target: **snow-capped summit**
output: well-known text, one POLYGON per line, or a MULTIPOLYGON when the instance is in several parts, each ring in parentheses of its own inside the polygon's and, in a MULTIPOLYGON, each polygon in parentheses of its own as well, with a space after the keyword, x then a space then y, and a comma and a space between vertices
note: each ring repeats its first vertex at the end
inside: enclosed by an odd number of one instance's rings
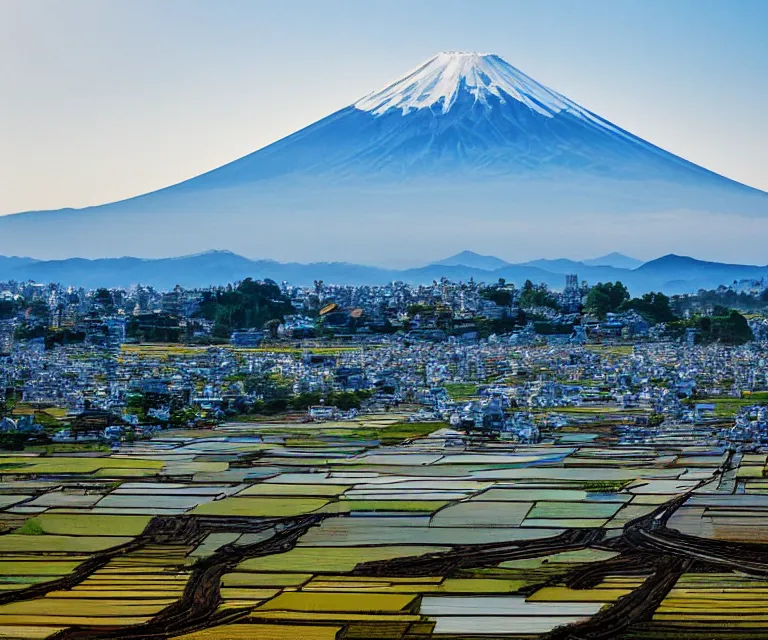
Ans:
POLYGON ((657 253, 660 239, 679 252, 700 253, 714 242, 737 247, 739 259, 764 254, 764 238, 768 236, 768 195, 717 175, 637 137, 542 85, 493 54, 442 52, 390 85, 266 147, 206 173, 164 189, 124 201, 87 209, 0 216, 0 252, 44 257, 190 254, 218 245, 243 254, 286 260, 346 260, 368 263, 450 253, 460 243, 489 253, 542 254, 583 252, 599 255, 613 249, 657 253), (734 223, 733 215, 748 223, 734 223))
POLYGON ((489 96, 503 103, 510 98, 519 101, 538 113, 551 117, 564 110, 582 113, 583 109, 563 96, 538 83, 494 54, 466 52, 441 52, 381 90, 372 93, 353 104, 358 109, 381 115, 392 109, 399 109, 406 115, 410 110, 427 108, 441 110, 444 114, 450 110, 462 90, 471 94, 477 102, 490 107, 489 96))

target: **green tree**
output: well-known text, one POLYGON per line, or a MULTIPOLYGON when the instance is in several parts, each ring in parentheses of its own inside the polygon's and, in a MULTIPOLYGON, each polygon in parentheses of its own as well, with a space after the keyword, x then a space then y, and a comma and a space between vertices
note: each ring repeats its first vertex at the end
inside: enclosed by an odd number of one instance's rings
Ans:
POLYGON ((278 398, 288 398, 291 394, 290 388, 277 377, 268 373, 254 373, 246 376, 243 382, 244 389, 246 393, 260 396, 266 400, 278 398))
POLYGON ((592 313, 600 318, 604 318, 607 313, 617 312, 630 297, 627 288, 619 281, 612 283, 599 283, 593 287, 588 294, 585 307, 589 313, 592 313))
POLYGON ((105 288, 100 288, 93 294, 93 302, 102 308, 106 312, 111 314, 114 310, 114 301, 111 292, 105 288))
POLYGON ((13 300, 0 300, 0 319, 9 319, 14 317, 18 313, 19 307, 17 303, 13 300))
POLYGON ((179 325, 179 317, 168 314, 162 313, 157 314, 151 313, 130 317, 126 325, 126 337, 142 342, 173 343, 180 342, 182 331, 179 325))
POLYGON ((726 311, 726 315, 713 318, 712 325, 712 332, 715 339, 726 344, 740 345, 753 340, 754 336, 745 317, 735 310, 726 311))
POLYGON ((278 337, 278 329, 281 323, 280 319, 271 319, 265 323, 264 327, 270 337, 274 339, 278 337))
POLYGON ((489 300, 502 307, 511 306, 513 300, 511 292, 507 290, 498 288, 489 287, 482 290, 480 295, 484 298, 489 300))
POLYGON ((411 317, 418 315, 427 316, 431 316, 435 314, 435 308, 432 306, 421 304, 411 304, 407 309, 407 314, 411 317))
POLYGON ((696 316, 687 320, 669 323, 668 328, 671 337, 682 337, 686 329, 693 328, 697 330, 697 342, 704 344, 715 342, 720 342, 724 344, 739 345, 753 340, 754 336, 746 318, 737 310, 721 308, 716 309, 719 315, 705 316, 696 316))
POLYGON ((27 310, 28 316, 47 326, 49 324, 50 316, 50 311, 47 303, 43 300, 38 299, 33 301, 28 305, 27 310))
POLYGON ((559 305, 556 299, 549 291, 544 284, 535 288, 528 279, 524 286, 518 302, 522 308, 547 307, 557 309, 559 305))
POLYGON ((585 304, 585 308, 589 313, 603 319, 611 309, 611 300, 608 294, 601 290, 595 287, 590 290, 587 296, 585 304))
POLYGON ((651 413, 649 417, 649 426, 658 426, 663 423, 665 418, 663 414, 657 413, 651 413))
POLYGON ((651 322, 655 323, 668 322, 679 320, 673 312, 670 305, 670 299, 664 294, 660 292, 650 292, 645 294, 640 298, 634 298, 624 303, 621 308, 622 310, 629 309, 635 310, 651 322))
POLYGON ((184 427, 198 416, 193 408, 185 404, 182 398, 178 395, 172 395, 169 406, 169 425, 173 427, 184 427))
POLYGON ((228 287, 205 293, 197 315, 214 322, 214 336, 227 336, 234 330, 256 328, 262 328, 270 320, 282 320, 286 314, 294 313, 294 310, 288 298, 284 296, 277 285, 271 280, 259 282, 247 277, 236 288, 228 287))

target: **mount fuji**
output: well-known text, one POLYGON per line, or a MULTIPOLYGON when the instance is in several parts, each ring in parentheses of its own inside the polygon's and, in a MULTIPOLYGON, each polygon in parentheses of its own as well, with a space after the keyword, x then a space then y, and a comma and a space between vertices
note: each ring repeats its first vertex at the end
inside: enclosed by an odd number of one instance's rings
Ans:
POLYGON ((720 176, 646 142, 539 83, 493 54, 449 52, 438 54, 388 86, 291 135, 235 161, 174 186, 123 201, 84 209, 28 212, 0 217, 0 252, 58 258, 71 256, 98 257, 130 254, 151 257, 197 252, 219 245, 247 255, 287 260, 354 260, 384 264, 394 261, 434 259, 468 245, 522 258, 565 253, 597 254, 609 251, 703 253, 720 258, 761 260, 768 224, 768 194, 720 176))

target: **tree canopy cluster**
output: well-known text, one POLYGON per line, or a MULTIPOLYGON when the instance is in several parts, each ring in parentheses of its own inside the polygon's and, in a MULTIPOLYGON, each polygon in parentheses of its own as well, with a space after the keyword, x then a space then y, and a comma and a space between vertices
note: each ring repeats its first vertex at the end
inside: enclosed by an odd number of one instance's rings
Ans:
POLYGON ((651 323, 673 322, 679 319, 672 310, 669 297, 660 292, 649 292, 638 298, 631 298, 625 285, 619 281, 612 283, 599 283, 592 288, 588 294, 585 307, 587 311, 602 319, 609 313, 623 312, 633 310, 640 314, 651 323))
POLYGON ((751 294, 743 291, 738 292, 724 286, 709 290, 700 289, 695 295, 679 296, 673 296, 672 305, 676 313, 680 315, 687 311, 694 312, 720 305, 719 306, 745 311, 758 311, 768 309, 768 288, 758 295, 751 294))
POLYGON ((278 377, 267 373, 256 373, 247 376, 242 380, 245 393, 256 395, 258 399, 242 408, 245 414, 276 413, 290 409, 300 411, 305 410, 311 406, 323 403, 328 406, 335 406, 342 410, 348 410, 354 408, 360 408, 362 402, 371 396, 372 392, 367 390, 349 391, 329 391, 324 394, 317 392, 306 392, 294 394, 289 385, 278 377))
POLYGON ((640 298, 634 298, 623 303, 622 310, 632 309, 639 313, 654 324, 673 322, 679 319, 671 310, 669 297, 660 292, 650 292, 645 294, 640 298))
POLYGON ((480 295, 484 298, 493 302, 497 305, 502 307, 511 306, 513 302, 513 296, 511 291, 500 288, 489 287, 482 290, 480 295))
POLYGON ((540 287, 535 287, 530 280, 526 280, 523 287, 520 295, 519 302, 521 308, 548 307, 555 309, 559 307, 557 300, 544 286, 540 287))
POLYGON ((0 320, 4 320, 13 318, 20 311, 21 307, 20 303, 15 300, 0 300, 0 320))
POLYGON ((174 315, 162 313, 158 314, 149 313, 130 317, 126 324, 126 336, 139 342, 168 343, 181 342, 182 331, 179 325, 179 318, 174 315))
POLYGON ((270 280, 262 282, 247 278, 234 287, 204 292, 198 316, 214 322, 213 335, 219 337, 228 337, 232 331, 242 329, 263 328, 266 323, 272 320, 282 320, 285 315, 293 313, 294 309, 287 297, 283 295, 276 283, 270 280))
POLYGON ((754 339, 754 335, 745 317, 736 310, 718 306, 713 311, 712 315, 698 315, 686 320, 672 324, 672 330, 681 333, 687 328, 697 329, 696 342, 703 344, 718 342, 731 345, 741 345, 754 339))
POLYGON ((696 342, 705 344, 716 342, 734 345, 744 344, 754 339, 753 334, 745 317, 736 310, 717 304, 710 315, 694 315, 691 319, 683 320, 675 314, 669 297, 660 292, 649 292, 638 298, 630 298, 626 287, 620 282, 614 283, 600 283, 591 289, 587 297, 586 310, 603 319, 607 313, 635 310, 653 324, 667 323, 671 335, 683 336, 685 329, 697 329, 696 342))
POLYGON ((603 318, 609 313, 615 313, 620 311, 624 303, 630 300, 630 296, 626 286, 619 281, 615 282, 599 283, 590 289, 586 299, 585 308, 588 312, 595 315, 599 318, 603 318))

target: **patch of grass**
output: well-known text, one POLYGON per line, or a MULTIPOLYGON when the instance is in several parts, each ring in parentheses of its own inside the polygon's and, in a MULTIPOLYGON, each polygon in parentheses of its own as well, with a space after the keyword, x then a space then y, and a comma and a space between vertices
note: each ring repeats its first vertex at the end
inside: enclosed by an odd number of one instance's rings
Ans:
POLYGON ((647 413, 647 410, 639 408, 623 409, 618 406, 597 406, 584 405, 580 406, 574 406, 558 407, 554 409, 548 408, 534 409, 534 413, 547 413, 553 411, 559 413, 581 415, 639 415, 647 413))
POLYGON ((423 437, 439 429, 449 427, 446 422, 412 422, 400 421, 380 426, 374 425, 369 422, 362 426, 355 423, 349 423, 349 426, 342 426, 337 423, 327 426, 319 425, 314 427, 310 433, 306 427, 300 428, 274 426, 274 419, 271 419, 269 428, 258 428, 259 435, 273 435, 285 437, 287 445, 295 446, 299 445, 310 446, 315 446, 327 444, 322 438, 347 440, 351 443, 362 441, 378 441, 385 445, 394 445, 409 439, 423 437))
POLYGON ((446 428, 450 425, 444 422, 396 422, 381 429, 375 432, 374 437, 379 439, 382 444, 389 445, 398 444, 404 440, 426 436, 435 431, 442 428, 446 428))
POLYGON ((468 383, 446 383, 444 387, 453 399, 470 397, 472 396, 476 396, 478 392, 478 387, 476 384, 468 383))
POLYGON ((39 522, 36 518, 31 518, 25 522, 23 526, 16 530, 16 534, 27 535, 42 535, 45 533, 43 528, 39 522))
POLYGON ((622 506, 618 503, 588 502, 538 502, 528 514, 527 519, 602 519, 612 517, 618 510, 622 506))
POLYGON ((715 417, 724 417, 722 418, 734 417, 742 407, 749 406, 765 401, 761 398, 759 393, 740 398, 726 397, 718 397, 702 399, 697 399, 696 403, 714 404, 715 407, 714 412, 715 417))
POLYGON ((114 536, 136 536, 142 534, 152 517, 148 515, 122 515, 53 513, 47 512, 28 520, 27 524, 33 520, 42 533, 60 535, 114 536))
MULTIPOLYGON (((306 353, 318 355, 328 355, 332 356, 350 352, 359 351, 359 347, 346 346, 332 347, 313 347, 301 348, 277 345, 273 346, 246 348, 232 348, 231 350, 237 353, 275 353, 299 355, 306 353)), ((370 350, 373 347, 365 347, 370 350)))
POLYGON ((310 513, 326 505, 329 500, 321 498, 289 497, 233 497, 199 505, 192 511, 193 515, 240 516, 267 517, 288 517, 310 513))
POLYGON ((633 353, 633 345, 585 345, 585 348, 590 351, 602 354, 620 356, 627 356, 633 353))
POLYGON ((155 475, 155 471, 151 469, 127 468, 129 469, 109 467, 110 468, 99 469, 91 475, 94 477, 119 478, 126 478, 149 477, 155 475))
POLYGON ((418 556, 445 551, 447 547, 433 546, 381 546, 379 547, 297 547, 289 551, 245 560, 237 566, 236 571, 245 572, 317 572, 340 573, 352 571, 359 563, 392 559, 397 557, 418 556))
POLYGON ((0 457, 0 468, 12 469, 12 473, 23 474, 56 474, 60 473, 81 474, 89 474, 101 469, 133 469, 160 470, 163 466, 163 461, 136 458, 82 457, 69 457, 9 456, 0 457))
POLYGON ((81 561, 61 561, 44 558, 39 560, 21 561, 17 559, 9 561, 0 560, 0 576, 2 576, 2 582, 29 583, 46 581, 45 577, 53 578, 57 576, 68 574, 80 565, 81 561))
POLYGON ((336 497, 351 487, 351 485, 309 484, 286 484, 274 482, 263 482, 258 484, 252 485, 237 494, 238 497, 253 496, 279 496, 286 497, 290 496, 309 497, 336 497))
POLYGON ((754 403, 768 402, 768 391, 756 391, 752 392, 746 391, 742 393, 742 398, 750 401, 754 403))
POLYGON ((407 500, 344 499, 329 504, 321 509, 321 513, 333 513, 342 514, 356 512, 416 512, 433 513, 448 504, 446 501, 422 500, 407 500))
POLYGON ((147 343, 143 344, 123 344, 120 351, 127 354, 133 354, 151 356, 176 355, 195 355, 205 351, 208 347, 197 347, 178 344, 152 343, 147 343))
POLYGON ((130 542, 133 538, 127 537, 70 536, 48 535, 31 536, 12 533, 0 536, 0 553, 8 554, 15 553, 91 553, 117 546, 130 542))
POLYGON ((93 452, 111 452, 110 446, 100 442, 85 442, 83 443, 55 443, 36 446, 26 447, 26 452, 39 452, 47 455, 51 454, 66 453, 93 452))

